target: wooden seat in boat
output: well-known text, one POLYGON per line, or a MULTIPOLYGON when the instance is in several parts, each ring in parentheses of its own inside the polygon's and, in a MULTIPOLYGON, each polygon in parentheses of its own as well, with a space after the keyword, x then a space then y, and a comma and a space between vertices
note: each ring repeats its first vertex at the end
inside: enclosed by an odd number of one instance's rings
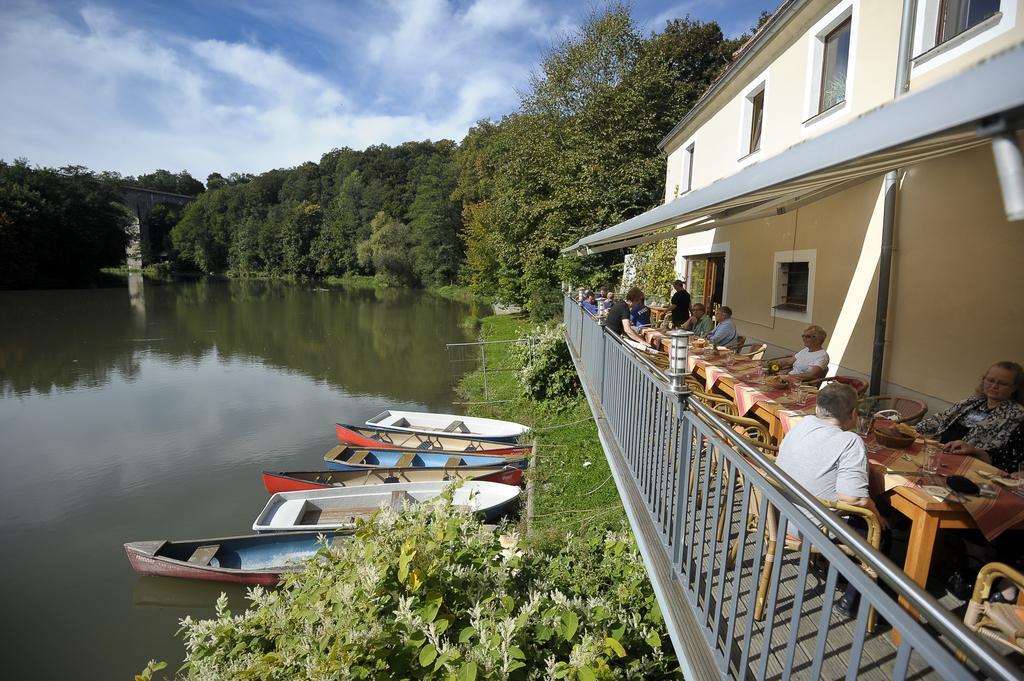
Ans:
POLYGON ((363 462, 369 452, 366 450, 356 452, 350 459, 348 459, 347 463, 352 464, 359 464, 363 462))
POLYGON ((402 468, 411 466, 414 459, 416 455, 410 452, 402 455, 398 460, 394 466, 398 468, 402 468))
POLYGON ((445 464, 445 468, 450 468, 459 467, 462 461, 462 458, 458 456, 453 456, 448 458, 445 464))
POLYGON ((189 563, 199 565, 208 565, 220 547, 219 543, 210 545, 203 545, 196 548, 188 560, 189 563))
POLYGON ((458 432, 461 433, 469 433, 470 431, 463 421, 458 420, 453 422, 446 427, 443 432, 452 433, 458 432))

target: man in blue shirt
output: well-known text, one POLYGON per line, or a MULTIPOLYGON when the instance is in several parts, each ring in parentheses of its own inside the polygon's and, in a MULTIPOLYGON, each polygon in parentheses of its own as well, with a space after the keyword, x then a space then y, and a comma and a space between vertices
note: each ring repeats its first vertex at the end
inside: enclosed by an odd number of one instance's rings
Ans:
POLYGON ((593 291, 586 291, 581 303, 582 307, 592 314, 597 316, 598 310, 597 303, 593 291))
POLYGON ((714 330, 707 339, 718 346, 728 346, 735 343, 738 336, 735 324, 731 318, 732 314, 731 308, 721 305, 715 315, 717 324, 714 330))
POLYGON ((642 299, 631 306, 630 313, 630 322, 634 330, 645 328, 651 326, 651 312, 648 306, 646 306, 645 299, 641 298, 642 299))

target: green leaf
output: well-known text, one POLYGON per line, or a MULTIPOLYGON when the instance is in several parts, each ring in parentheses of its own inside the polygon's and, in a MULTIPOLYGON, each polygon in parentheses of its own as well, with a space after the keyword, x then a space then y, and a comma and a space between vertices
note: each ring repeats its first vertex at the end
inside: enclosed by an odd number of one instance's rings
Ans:
POLYGON ((426 622, 433 622, 442 602, 441 596, 435 596, 428 601, 424 607, 420 609, 419 613, 426 622))
POLYGON ((519 647, 515 646, 509 646, 509 655, 514 659, 525 660, 525 655, 523 651, 519 647))
POLYGON ((470 626, 462 629, 459 635, 458 643, 465 643, 469 642, 472 637, 476 634, 476 629, 470 626))
POLYGON ((596 676, 595 671, 588 667, 582 667, 577 670, 577 676, 580 681, 596 681, 596 676))
POLYGON ((620 658, 626 656, 626 652, 620 642, 614 638, 606 637, 604 642, 606 647, 611 650, 620 658))
POLYGON ((438 635, 443 634, 448 628, 450 624, 448 619, 441 618, 434 621, 436 631, 438 635))
POLYGON ((424 667, 430 666, 433 663, 437 656, 437 650, 433 644, 428 644, 420 650, 418 658, 420 665, 424 667))
POLYGON ((645 640, 648 644, 654 648, 660 648, 662 644, 660 637, 657 632, 652 632, 645 640))
POLYGON ((477 668, 474 662, 468 662, 459 669, 457 677, 458 681, 475 681, 477 673, 477 668))
POLYGON ((563 614, 561 618, 563 627, 562 628, 562 634, 566 641, 570 641, 575 635, 578 629, 578 618, 575 612, 570 611, 563 614))

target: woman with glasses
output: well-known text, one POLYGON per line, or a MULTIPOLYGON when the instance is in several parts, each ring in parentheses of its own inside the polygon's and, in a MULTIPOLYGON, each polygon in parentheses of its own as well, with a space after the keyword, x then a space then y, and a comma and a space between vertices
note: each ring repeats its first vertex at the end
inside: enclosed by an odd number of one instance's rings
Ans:
POLYGON ((1015 473, 1024 457, 1024 370, 1019 363, 1004 361, 990 366, 973 395, 924 419, 915 426, 920 433, 934 437, 944 443, 944 451, 976 457, 1005 471, 1015 473))
POLYGON ((823 328, 814 324, 806 328, 801 335, 804 347, 792 357, 775 360, 782 368, 792 367, 788 374, 791 378, 803 381, 808 380, 816 381, 825 377, 828 371, 829 357, 823 346, 827 334, 823 328))

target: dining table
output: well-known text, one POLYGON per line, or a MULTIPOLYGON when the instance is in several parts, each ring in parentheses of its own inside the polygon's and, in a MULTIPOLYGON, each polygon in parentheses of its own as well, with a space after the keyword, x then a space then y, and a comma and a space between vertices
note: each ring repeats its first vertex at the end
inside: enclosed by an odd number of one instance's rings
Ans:
POLYGON ((773 442, 777 444, 800 418, 814 413, 817 389, 811 386, 802 385, 784 380, 772 384, 759 368, 761 365, 759 361, 718 356, 709 357, 703 354, 695 354, 691 352, 687 359, 690 372, 704 382, 707 392, 717 391, 733 400, 740 416, 751 416, 764 423, 773 442))
MULTIPOLYGON (((893 509, 906 517, 911 525, 903 568, 908 577, 924 588, 927 583, 941 529, 978 529, 990 542, 1010 529, 1024 529, 1024 481, 1017 481, 1007 473, 974 457, 939 452, 935 473, 925 472, 926 447, 941 447, 938 443, 919 438, 906 448, 889 447, 879 442, 874 432, 877 419, 863 436, 868 456, 871 497, 887 497, 893 509), (959 493, 948 487, 947 480, 954 475, 965 477, 978 485, 982 493, 975 495, 959 493)), ((766 385, 757 363, 695 353, 691 350, 687 365, 693 375, 703 382, 708 391, 716 390, 732 399, 740 415, 752 416, 765 423, 774 441, 778 443, 799 419, 814 413, 815 392, 804 387, 782 388, 766 385)), ((907 601, 901 597, 900 603, 913 613, 907 601)), ((898 642, 900 633, 893 631, 893 639, 898 642)))
POLYGON ((868 454, 870 490, 872 497, 886 496, 894 509, 911 521, 911 526, 903 570, 913 581, 923 587, 927 585, 939 531, 943 529, 977 529, 990 542, 1010 529, 1024 529, 1024 497, 1019 494, 1024 488, 1024 481, 1015 480, 1007 473, 974 457, 940 452, 936 471, 932 473, 925 471, 926 446, 942 446, 919 439, 906 448, 892 448, 878 443, 873 430, 864 438, 868 454), (948 486, 948 479, 955 475, 965 477, 979 486, 979 494, 967 494, 956 492, 948 486))

